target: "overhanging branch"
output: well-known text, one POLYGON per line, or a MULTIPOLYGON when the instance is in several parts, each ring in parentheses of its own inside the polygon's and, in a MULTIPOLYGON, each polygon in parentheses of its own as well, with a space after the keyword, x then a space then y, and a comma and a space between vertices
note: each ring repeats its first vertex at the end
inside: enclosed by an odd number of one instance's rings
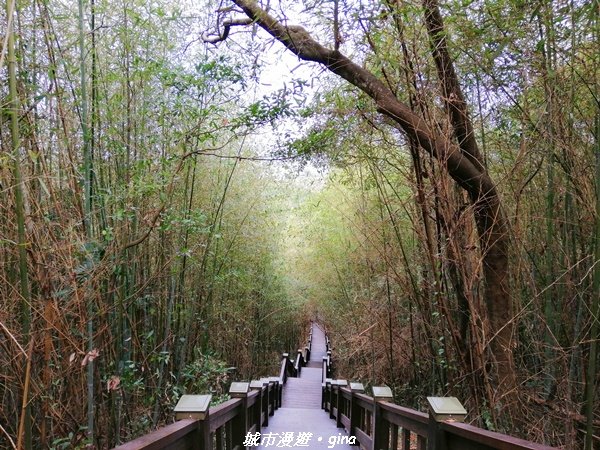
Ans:
POLYGON ((233 18, 231 19, 225 19, 223 22, 223 29, 221 33, 217 34, 206 34, 206 33, 202 35, 202 40, 207 43, 212 43, 214 44, 226 40, 229 35, 231 27, 238 26, 244 26, 252 24, 253 21, 249 18, 233 18))

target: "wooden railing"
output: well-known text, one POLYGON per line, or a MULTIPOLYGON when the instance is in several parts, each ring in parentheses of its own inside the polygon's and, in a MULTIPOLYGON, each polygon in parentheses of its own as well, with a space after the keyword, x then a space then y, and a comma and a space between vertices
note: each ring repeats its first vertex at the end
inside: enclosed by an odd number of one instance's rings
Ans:
POLYGON ((322 365, 322 382, 324 388, 326 380, 331 378, 333 373, 332 360, 332 349, 331 351, 329 336, 325 333, 326 352, 326 356, 323 356, 322 365))
POLYGON ((312 348, 312 341, 313 325, 311 321, 311 326, 310 328, 306 346, 304 348, 298 349, 296 357, 294 364, 294 369, 296 374, 295 376, 299 377, 301 373, 302 368, 307 364, 310 359, 311 352, 312 348))
POLYGON ((385 449, 396 450, 400 449, 407 450, 411 449, 411 442, 416 443, 417 450, 490 450, 494 449, 511 450, 529 449, 534 450, 549 450, 554 448, 534 443, 506 435, 481 429, 461 422, 464 416, 459 414, 449 417, 431 409, 428 414, 394 404, 390 389, 386 387, 373 387, 374 396, 367 396, 361 383, 349 383, 345 380, 331 378, 331 356, 328 351, 328 356, 323 358, 322 408, 328 411, 331 419, 336 421, 337 427, 345 429, 358 446, 367 450, 385 449))
MULTIPOLYGON (((246 383, 233 383, 230 391, 231 399, 214 407, 210 407, 203 411, 190 413, 191 418, 183 419, 115 448, 115 450, 181 450, 185 449, 208 450, 242 449, 246 434, 260 432, 262 428, 268 426, 269 419, 282 404, 282 389, 288 378, 297 376, 297 371, 287 353, 282 353, 279 377, 263 378, 246 383)), ((306 348, 310 351, 310 341, 306 348)))
POLYGON ((216 406, 209 408, 202 418, 194 419, 183 419, 115 448, 115 450, 188 449, 204 450, 241 448, 247 432, 260 432, 261 428, 268 425, 269 419, 281 405, 281 390, 282 384, 278 377, 259 380, 250 384, 251 390, 216 406), (262 386, 257 388, 257 381, 262 386))
MULTIPOLYGON (((366 450, 397 449, 409 450, 412 442, 416 443, 417 450, 518 450, 522 449, 539 450, 549 450, 553 448, 498 433, 487 431, 461 422, 466 412, 459 403, 460 411, 435 411, 435 398, 430 398, 432 406, 428 414, 394 404, 391 391, 388 387, 373 387, 373 396, 365 395, 363 385, 332 378, 332 356, 329 338, 326 336, 327 354, 323 359, 322 406, 339 428, 345 428, 357 445, 366 450)), ((312 339, 311 333, 306 347, 298 352, 294 364, 287 353, 282 354, 279 377, 264 378, 247 383, 233 383, 230 392, 232 399, 216 406, 192 413, 177 422, 116 448, 120 450, 181 449, 208 450, 242 449, 247 433, 261 432, 262 427, 268 426, 269 419, 282 404, 282 391, 287 379, 298 375, 302 367, 310 358, 312 339)))

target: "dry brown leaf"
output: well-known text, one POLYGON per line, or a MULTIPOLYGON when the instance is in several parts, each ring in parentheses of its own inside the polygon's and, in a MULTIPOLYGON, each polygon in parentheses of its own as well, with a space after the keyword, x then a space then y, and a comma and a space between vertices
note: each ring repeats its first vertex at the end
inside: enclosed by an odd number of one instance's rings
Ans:
POLYGON ((107 391, 109 392, 114 391, 118 389, 120 385, 120 377, 114 375, 112 376, 111 376, 107 383, 107 391))
POLYGON ((88 352, 82 361, 81 365, 84 366, 91 362, 99 356, 99 350, 97 349, 92 349, 92 350, 88 352))

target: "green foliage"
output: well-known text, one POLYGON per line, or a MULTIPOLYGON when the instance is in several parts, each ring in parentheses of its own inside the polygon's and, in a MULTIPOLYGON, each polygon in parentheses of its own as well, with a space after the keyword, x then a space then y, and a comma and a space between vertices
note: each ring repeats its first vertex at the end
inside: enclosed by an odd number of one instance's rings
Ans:
POLYGON ((238 126, 243 126, 252 128, 261 126, 266 124, 275 125, 276 121, 291 116, 293 112, 291 105, 285 91, 280 91, 253 103, 248 106, 245 111, 237 120, 238 126))
POLYGON ((337 132, 332 128, 316 129, 312 128, 304 137, 295 140, 288 145, 289 153, 293 155, 304 157, 318 155, 329 150, 334 147, 337 140, 337 132))
POLYGON ((183 389, 183 393, 196 393, 200 392, 213 395, 213 403, 217 404, 228 399, 228 387, 230 383, 233 368, 228 365, 211 354, 203 354, 196 352, 197 354, 193 361, 186 365, 180 375, 183 389))

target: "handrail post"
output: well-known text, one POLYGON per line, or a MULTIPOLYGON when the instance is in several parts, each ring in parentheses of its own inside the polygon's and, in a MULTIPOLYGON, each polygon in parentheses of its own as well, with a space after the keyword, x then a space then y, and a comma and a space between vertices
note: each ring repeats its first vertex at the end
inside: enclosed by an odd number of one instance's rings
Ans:
POLYGON ((456 397, 426 397, 429 404, 429 421, 427 445, 427 450, 446 450, 447 446, 445 433, 440 428, 439 423, 448 420, 459 422, 463 422, 467 413, 465 409, 456 397))
POLYGON ((249 382, 232 382, 230 388, 229 393, 232 398, 240 398, 242 402, 240 412, 232 420, 232 447, 240 446, 242 449, 246 434, 249 428, 248 424, 247 403, 247 398, 249 387, 249 382))
POLYGON ((336 417, 336 424, 337 428, 343 428, 342 421, 342 405, 344 401, 343 396, 341 391, 342 387, 348 386, 347 380, 338 379, 336 383, 338 388, 337 392, 336 405, 337 412, 336 417))
POLYGON ((390 432, 390 425, 384 421, 382 417, 382 411, 379 405, 379 402, 386 401, 393 401, 393 395, 390 388, 387 386, 373 386, 373 401, 374 403, 372 423, 373 442, 373 449, 385 449, 389 448, 390 432))
POLYGON ((210 430, 209 412, 207 412, 206 417, 200 422, 199 426, 199 430, 200 438, 198 442, 197 450, 212 450, 212 438, 210 430))
POLYGON ((273 416, 277 408, 278 398, 278 393, 276 387, 276 385, 271 381, 273 380, 269 380, 268 388, 269 392, 269 416, 273 416))
MULTIPOLYGON (((350 382, 350 389, 351 393, 349 406, 350 424, 348 432, 349 435, 356 437, 355 429, 359 427, 360 413, 360 409, 358 405, 354 400, 355 393, 364 393, 364 387, 362 383, 356 382, 350 382)), ((354 439, 355 445, 359 445, 357 439, 354 439)))
POLYGON ((330 386, 329 407, 329 415, 330 419, 335 419, 334 411, 334 407, 337 403, 337 401, 334 401, 334 397, 336 396, 338 391, 336 391, 337 381, 332 379, 330 382, 330 386))
POLYGON ((285 383, 287 379, 287 373, 289 361, 289 353, 285 352, 287 353, 282 353, 281 361, 281 365, 280 376, 282 383, 285 383))
POLYGON ((195 442, 194 450, 212 450, 212 438, 210 433, 209 406, 213 395, 182 395, 174 409, 176 420, 189 419, 194 419, 198 420, 198 438, 195 442))
POLYGON ((271 400, 270 383, 269 378, 261 378, 260 381, 262 382, 264 391, 263 398, 263 403, 262 407, 265 419, 264 420, 263 426, 266 427, 269 425, 270 408, 271 400))
POLYGON ((295 367, 296 372, 296 376, 299 377, 301 373, 303 362, 303 358, 302 349, 298 349, 297 352, 295 367))
POLYGON ((324 389, 324 396, 323 394, 324 400, 323 399, 324 404, 323 404, 325 412, 329 412, 331 408, 331 384, 332 380, 330 378, 326 378, 324 384, 325 388, 324 389))
POLYGON ((250 384, 250 390, 254 391, 254 390, 258 391, 256 402, 253 408, 253 415, 252 420, 256 425, 256 429, 255 431, 260 433, 262 428, 263 394, 263 383, 259 380, 252 380, 250 384))
POLYGON ((273 410, 279 409, 282 405, 282 401, 283 383, 280 377, 271 377, 270 380, 274 385, 275 396, 274 399, 274 406, 273 410))
POLYGON ((270 394, 269 389, 269 384, 268 382, 265 384, 263 384, 263 388, 264 392, 263 396, 264 402, 264 425, 266 428, 269 424, 269 418, 270 414, 269 409, 270 402, 269 398, 270 394))

